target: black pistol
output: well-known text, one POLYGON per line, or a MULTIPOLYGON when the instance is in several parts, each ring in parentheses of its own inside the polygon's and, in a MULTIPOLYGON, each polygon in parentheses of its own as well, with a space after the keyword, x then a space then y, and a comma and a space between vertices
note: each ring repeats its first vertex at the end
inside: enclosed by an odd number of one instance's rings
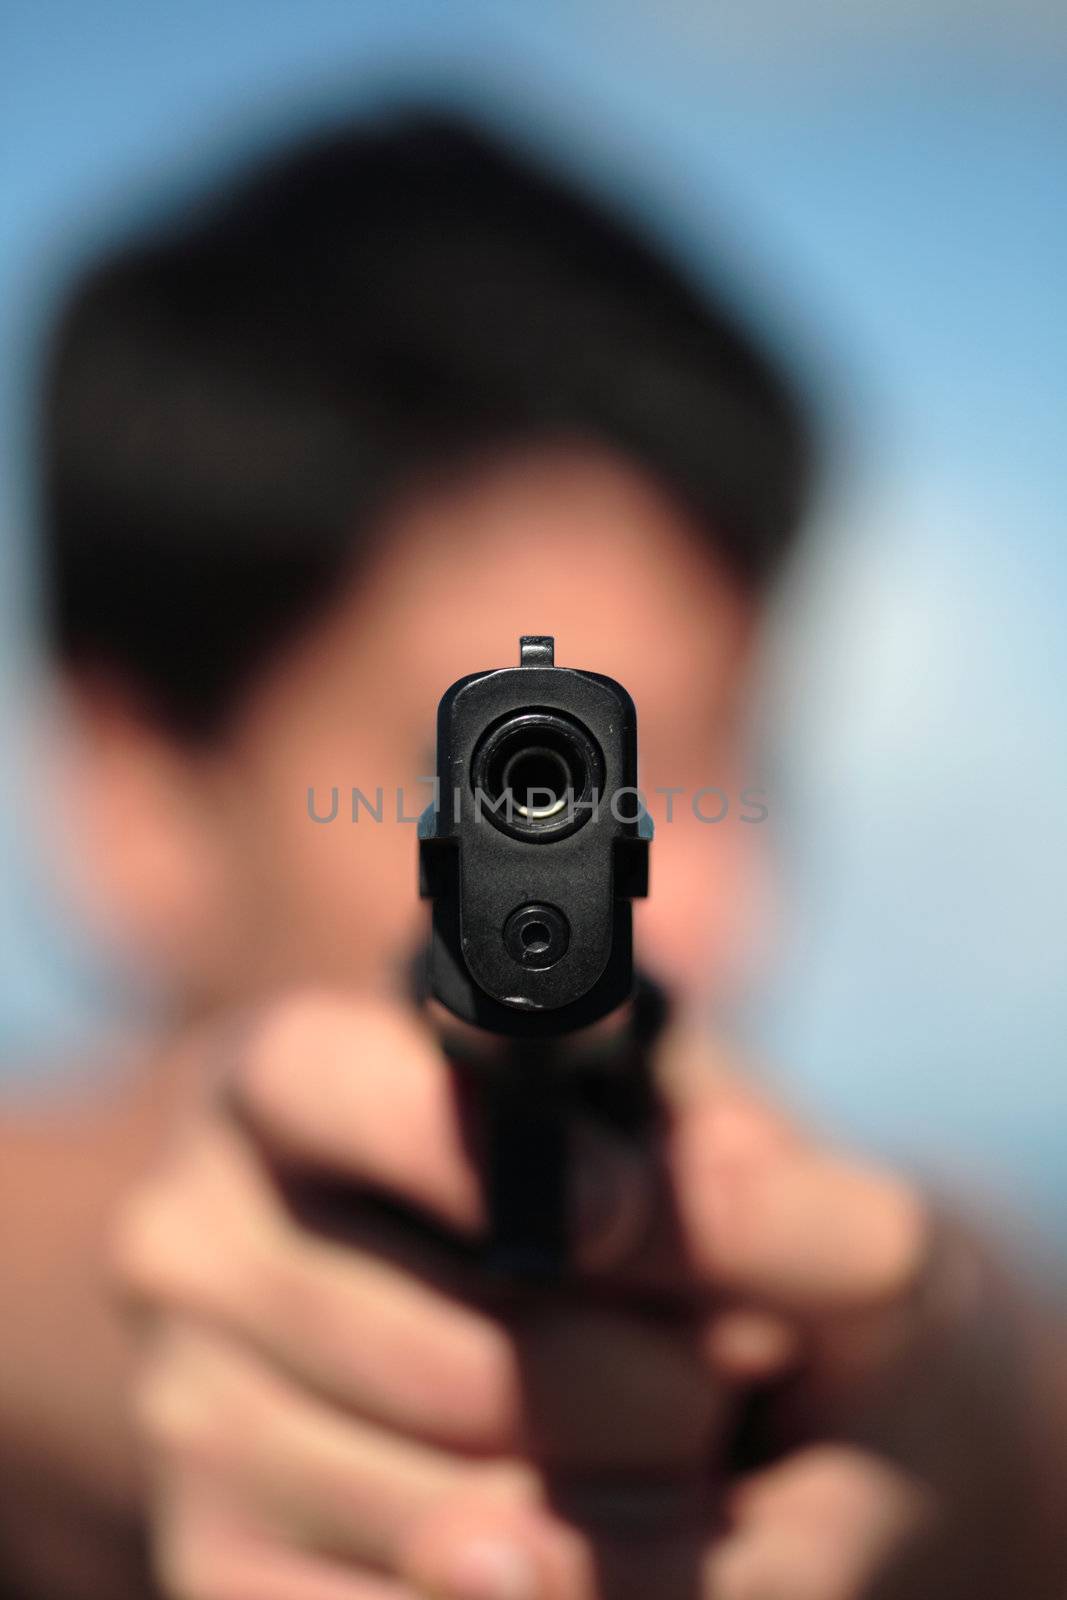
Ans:
POLYGON ((638 1137, 653 1114, 647 1048, 662 1022, 665 1006, 659 989, 635 974, 632 953, 632 899, 647 894, 651 824, 637 790, 637 722, 633 701, 621 684, 604 675, 555 665, 552 637, 523 636, 518 665, 470 674, 448 688, 438 709, 436 794, 419 823, 420 891, 433 902, 432 932, 422 987, 460 1025, 441 1029, 450 1059, 473 1072, 480 1115, 480 1152, 490 1219, 489 1260, 497 1270, 525 1277, 558 1276, 568 1265, 569 1130, 578 1111, 638 1137))

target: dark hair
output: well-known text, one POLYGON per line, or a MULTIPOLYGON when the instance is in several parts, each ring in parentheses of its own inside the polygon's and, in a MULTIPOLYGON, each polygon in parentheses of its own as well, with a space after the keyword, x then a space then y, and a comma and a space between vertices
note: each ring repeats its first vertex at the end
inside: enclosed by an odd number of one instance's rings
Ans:
POLYGON ((739 576, 757 586, 771 573, 796 527, 810 472, 806 420, 790 384, 726 310, 700 294, 630 226, 456 117, 413 111, 359 124, 286 153, 113 253, 76 285, 57 327, 46 375, 42 447, 47 588, 56 650, 69 665, 117 673, 167 724, 191 737, 217 732, 257 666, 333 595, 387 505, 422 475, 458 466, 495 447, 560 437, 610 445, 649 470, 692 511, 739 576))

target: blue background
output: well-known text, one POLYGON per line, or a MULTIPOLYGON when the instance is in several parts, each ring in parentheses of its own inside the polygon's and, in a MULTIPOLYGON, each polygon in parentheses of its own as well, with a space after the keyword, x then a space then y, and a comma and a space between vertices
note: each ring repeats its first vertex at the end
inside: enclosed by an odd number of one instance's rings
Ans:
POLYGON ((1032 1214, 1067 1247, 1066 936, 1067 862, 1062 823, 1067 785, 1064 506, 1067 22, 1059 5, 836 0, 812 8, 765 0, 733 5, 540 0, 537 6, 342 0, 190 0, 168 7, 121 1, 7 0, 0 29, 0 809, 0 1058, 12 1064, 67 1047, 113 1004, 117 986, 62 911, 34 827, 25 732, 37 670, 26 458, 27 377, 49 288, 115 217, 285 124, 400 83, 442 85, 520 130, 531 130, 635 206, 699 267, 710 263, 809 365, 842 440, 841 470, 820 511, 810 557, 785 595, 764 697, 775 831, 792 905, 779 962, 750 1024, 789 1091, 839 1131, 1032 1214))

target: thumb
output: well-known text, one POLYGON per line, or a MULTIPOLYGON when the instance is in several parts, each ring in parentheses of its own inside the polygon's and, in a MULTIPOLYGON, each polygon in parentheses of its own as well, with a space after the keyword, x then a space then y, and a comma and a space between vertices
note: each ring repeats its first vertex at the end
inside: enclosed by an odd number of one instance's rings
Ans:
POLYGON ((600 1128, 580 1131, 575 1162, 576 1260, 589 1272, 623 1279, 627 1285, 702 1300, 728 1298, 789 1315, 817 1316, 889 1305, 910 1294, 924 1258, 929 1224, 925 1201, 906 1180, 871 1163, 856 1161, 818 1143, 727 1066, 723 1052, 691 1030, 674 1030, 665 1037, 655 1062, 662 1112, 660 1124, 640 1148, 600 1128))

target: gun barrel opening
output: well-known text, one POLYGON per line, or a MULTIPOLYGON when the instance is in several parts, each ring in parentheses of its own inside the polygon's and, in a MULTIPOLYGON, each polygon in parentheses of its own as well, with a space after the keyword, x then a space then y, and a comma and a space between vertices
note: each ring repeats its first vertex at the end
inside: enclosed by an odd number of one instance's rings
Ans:
POLYGON ((540 819, 558 815, 566 804, 568 791, 576 792, 575 774, 570 764, 559 751, 539 745, 516 751, 506 762, 502 774, 503 788, 511 792, 515 810, 522 817, 540 819))
POLYGON ((577 720, 558 712, 534 711, 515 714, 490 731, 477 750, 472 765, 472 785, 485 803, 487 816, 506 831, 530 838, 558 837, 584 822, 592 792, 599 788, 603 764, 600 750, 589 731, 577 720))

